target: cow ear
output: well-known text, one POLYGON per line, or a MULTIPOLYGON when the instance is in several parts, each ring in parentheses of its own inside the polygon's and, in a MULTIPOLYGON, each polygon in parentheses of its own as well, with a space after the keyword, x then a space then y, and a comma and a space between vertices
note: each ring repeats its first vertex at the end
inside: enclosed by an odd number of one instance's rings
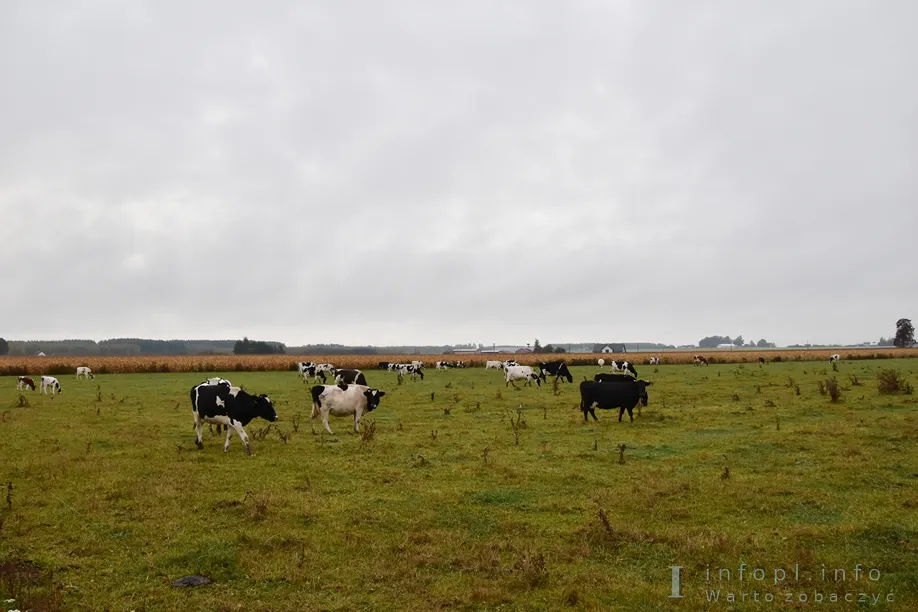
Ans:
POLYGON ((380 397, 385 395, 387 394, 383 391, 379 391, 377 395, 380 397))

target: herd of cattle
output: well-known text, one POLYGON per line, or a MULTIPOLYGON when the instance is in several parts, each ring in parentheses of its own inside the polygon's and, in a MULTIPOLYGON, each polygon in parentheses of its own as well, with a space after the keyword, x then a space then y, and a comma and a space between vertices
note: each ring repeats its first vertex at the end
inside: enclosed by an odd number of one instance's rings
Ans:
MULTIPOLYGON (((250 456, 252 452, 244 427, 256 417, 271 422, 278 421, 278 416, 267 394, 254 395, 220 377, 214 377, 194 386, 190 391, 197 448, 203 448, 202 433, 204 423, 208 423, 212 437, 214 425, 226 432, 224 452, 228 451, 233 431, 237 433, 250 456)), ((386 392, 368 385, 365 373, 358 369, 336 368, 330 363, 298 362, 298 370, 305 383, 323 381, 310 389, 312 400, 311 420, 321 417, 324 427, 329 434, 333 434, 328 422, 328 416, 353 416, 355 432, 359 432, 359 422, 362 416, 376 409, 386 392), (335 384, 325 384, 330 376, 335 384)), ((640 379, 634 366, 630 361, 610 360, 608 364, 612 372, 595 374, 594 379, 580 382, 580 409, 586 422, 590 414, 596 422, 595 409, 608 410, 619 408, 619 423, 626 410, 633 423, 633 410, 639 403, 646 407, 649 402, 647 391, 652 382, 640 379)), ((538 387, 550 377, 573 384, 573 376, 564 361, 541 362, 537 368, 518 364, 515 360, 498 361, 486 361, 485 368, 504 372, 505 385, 519 389, 515 382, 523 381, 530 387, 534 381, 538 387)), ((412 361, 408 363, 379 362, 378 369, 396 373, 400 384, 404 377, 424 380, 424 362, 412 361)), ((61 393, 62 389, 57 377, 40 376, 40 392, 61 393)), ((436 361, 436 370, 468 367, 464 361, 436 361)), ((18 376, 17 390, 36 389, 35 381, 27 376, 18 376)), ((91 369, 82 365, 76 369, 76 377, 94 379, 91 369)), ((708 360, 702 355, 695 355, 693 365, 708 365, 708 360)), ((647 363, 660 364, 659 357, 651 357, 647 363)), ((829 357, 830 362, 840 361, 840 354, 829 357)), ((607 364, 603 358, 597 362, 601 368, 607 364)), ((759 356, 758 362, 764 365, 765 359, 759 356)))

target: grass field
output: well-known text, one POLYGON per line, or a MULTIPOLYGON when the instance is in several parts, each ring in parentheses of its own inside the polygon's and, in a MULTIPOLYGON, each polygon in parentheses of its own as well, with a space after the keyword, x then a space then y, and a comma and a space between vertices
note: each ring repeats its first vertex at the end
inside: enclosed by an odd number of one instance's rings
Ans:
POLYGON ((875 376, 882 369, 897 368, 915 384, 918 361, 911 359, 843 361, 836 369, 823 362, 638 367, 641 377, 652 381, 649 406, 619 424, 617 413, 598 411, 599 422, 583 423, 577 383, 599 370, 596 366, 573 367, 575 385, 506 388, 499 372, 476 369, 427 372, 425 381, 397 383, 394 373, 367 371, 369 383, 388 392, 380 407, 361 422, 362 435, 350 432, 352 420, 331 418, 332 437, 310 418, 307 388, 295 372, 216 372, 252 392, 269 394, 282 420, 270 429, 260 419, 247 426, 256 456, 248 458, 237 436, 224 454, 222 437, 206 438, 203 451, 195 448, 188 390, 205 377, 198 373, 103 374, 88 382, 60 375, 64 394, 54 397, 15 391, 16 377, 0 377, 0 608, 24 610, 622 610, 918 610, 918 394, 879 395, 875 376), (172 580, 201 572, 215 583, 181 590, 170 586, 172 580), (842 396, 834 403, 818 386, 835 376, 842 396), (680 566, 680 599, 672 599, 672 566, 680 566), (844 603, 846 593, 856 602, 867 593, 869 604, 844 603), (720 589, 720 601, 709 602, 709 591, 720 589))

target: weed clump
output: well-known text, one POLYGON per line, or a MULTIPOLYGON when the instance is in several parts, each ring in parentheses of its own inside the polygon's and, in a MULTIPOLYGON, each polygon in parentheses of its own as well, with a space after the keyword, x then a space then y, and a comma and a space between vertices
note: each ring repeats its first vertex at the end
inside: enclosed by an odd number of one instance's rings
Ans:
POLYGON ((899 393, 912 394, 913 388, 900 371, 892 369, 886 369, 879 372, 877 376, 877 385, 879 394, 890 394, 899 393))

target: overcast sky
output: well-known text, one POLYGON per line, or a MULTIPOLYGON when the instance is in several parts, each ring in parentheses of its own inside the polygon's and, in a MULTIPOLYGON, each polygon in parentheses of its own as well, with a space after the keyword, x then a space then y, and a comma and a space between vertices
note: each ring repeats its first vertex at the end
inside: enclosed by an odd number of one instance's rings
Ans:
POLYGON ((778 342, 862 342, 894 334, 897 318, 918 318, 915 234, 918 217, 918 3, 911 0, 524 1, 94 1, 0 0, 0 336, 13 339, 108 338, 254 338, 288 343, 402 344, 650 341, 684 344, 715 334, 778 342))

